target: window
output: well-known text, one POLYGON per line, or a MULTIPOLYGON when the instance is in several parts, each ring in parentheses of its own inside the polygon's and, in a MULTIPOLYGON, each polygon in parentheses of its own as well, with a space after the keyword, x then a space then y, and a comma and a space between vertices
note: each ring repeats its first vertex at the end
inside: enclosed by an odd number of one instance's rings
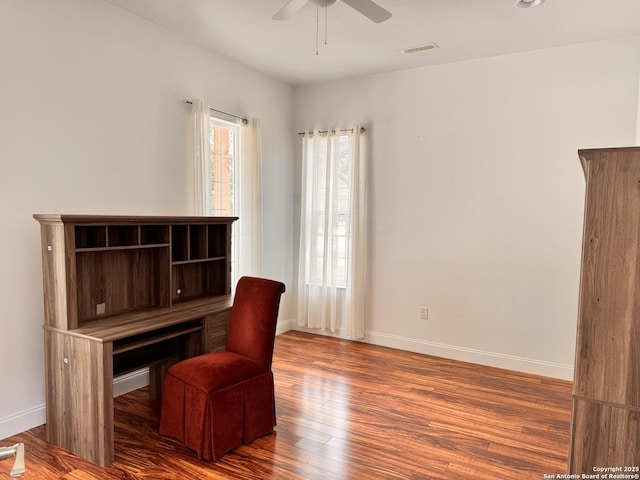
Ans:
POLYGON ((239 142, 239 126, 216 119, 211 117, 210 124, 210 153, 211 175, 210 187, 211 203, 211 215, 218 216, 235 216, 237 212, 236 207, 237 203, 236 193, 240 191, 237 184, 238 174, 237 162, 239 142))

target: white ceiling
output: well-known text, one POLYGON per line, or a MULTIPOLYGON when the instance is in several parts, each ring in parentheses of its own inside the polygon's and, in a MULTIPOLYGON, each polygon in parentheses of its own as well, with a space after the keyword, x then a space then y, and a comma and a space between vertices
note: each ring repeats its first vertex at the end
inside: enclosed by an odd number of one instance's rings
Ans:
POLYGON ((571 44, 640 34, 640 0, 548 0, 539 7, 526 9, 515 8, 513 0, 376 0, 379 5, 393 13, 392 18, 383 23, 375 24, 340 1, 328 8, 328 44, 324 45, 325 10, 319 9, 320 48, 316 56, 316 7, 310 4, 303 7, 292 20, 277 21, 270 18, 289 0, 105 0, 130 12, 233 59, 293 85, 316 83, 347 77, 507 54, 571 44), (440 48, 411 55, 403 54, 400 49, 436 42, 440 48))

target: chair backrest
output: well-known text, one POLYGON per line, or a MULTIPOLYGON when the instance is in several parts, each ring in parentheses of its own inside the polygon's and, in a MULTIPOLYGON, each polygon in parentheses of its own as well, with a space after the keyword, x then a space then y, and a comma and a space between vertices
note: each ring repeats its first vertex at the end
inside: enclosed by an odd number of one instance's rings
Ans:
POLYGON ((265 372, 271 369, 277 318, 279 309, 280 298, 285 289, 285 285, 279 281, 244 276, 238 282, 231 311, 226 346, 226 350, 246 356, 258 363, 265 372))

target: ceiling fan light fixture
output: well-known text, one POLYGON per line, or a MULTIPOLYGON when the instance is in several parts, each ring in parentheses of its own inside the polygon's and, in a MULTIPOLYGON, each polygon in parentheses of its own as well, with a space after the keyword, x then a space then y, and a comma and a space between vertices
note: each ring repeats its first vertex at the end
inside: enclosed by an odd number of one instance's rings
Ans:
POLYGON ((544 0, 518 0, 515 2, 515 6, 519 8, 531 8, 536 7, 544 3, 544 0))

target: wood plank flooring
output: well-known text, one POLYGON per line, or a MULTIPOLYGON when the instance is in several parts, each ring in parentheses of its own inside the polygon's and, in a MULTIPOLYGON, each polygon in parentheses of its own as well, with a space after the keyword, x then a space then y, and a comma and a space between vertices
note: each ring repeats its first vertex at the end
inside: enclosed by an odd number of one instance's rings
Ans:
MULTIPOLYGON (((227 455, 219 463, 201 462, 181 444, 158 434, 159 403, 149 399, 146 388, 118 397, 115 402, 115 462, 107 468, 101 468, 46 443, 44 425, 0 442, 2 446, 25 442, 27 472, 23 479, 106 480, 178 479, 189 480, 218 479, 505 479, 543 479, 545 474, 566 473, 569 438, 571 382, 546 378, 298 332, 289 332, 277 337, 273 365, 276 381, 277 433, 262 438, 227 455)), ((0 478, 7 478, 12 461, 0 461, 0 478)))

